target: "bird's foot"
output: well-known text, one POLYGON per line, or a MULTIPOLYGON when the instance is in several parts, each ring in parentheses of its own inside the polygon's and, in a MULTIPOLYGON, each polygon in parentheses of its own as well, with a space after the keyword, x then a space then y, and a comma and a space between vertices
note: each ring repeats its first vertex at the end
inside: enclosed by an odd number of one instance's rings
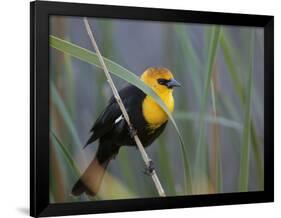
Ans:
POLYGON ((144 174, 149 175, 151 175, 155 169, 154 166, 154 162, 151 160, 149 160, 148 166, 146 166, 144 170, 144 174))
POLYGON ((134 138, 137 134, 137 130, 132 126, 130 126, 129 129, 129 133, 131 138, 134 138))

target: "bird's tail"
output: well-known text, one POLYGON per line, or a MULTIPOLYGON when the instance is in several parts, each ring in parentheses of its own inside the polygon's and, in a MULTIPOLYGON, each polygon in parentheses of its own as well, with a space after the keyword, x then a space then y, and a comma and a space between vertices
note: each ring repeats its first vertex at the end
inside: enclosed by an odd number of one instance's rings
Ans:
POLYGON ((114 154, 113 152, 112 154, 112 149, 109 149, 105 146, 99 146, 97 153, 95 157, 90 164, 78 181, 75 184, 72 189, 72 193, 74 196, 78 196, 84 193, 84 191, 87 195, 94 196, 96 195, 100 188, 101 183, 107 167, 114 154))

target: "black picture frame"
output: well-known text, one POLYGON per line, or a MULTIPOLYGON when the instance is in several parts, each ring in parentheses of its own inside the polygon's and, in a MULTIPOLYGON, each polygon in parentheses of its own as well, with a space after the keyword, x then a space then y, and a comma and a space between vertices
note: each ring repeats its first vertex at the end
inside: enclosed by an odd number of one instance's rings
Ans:
POLYGON ((35 217, 40 216, 49 216, 83 214, 126 211, 131 211, 161 209, 203 206, 269 202, 274 201, 274 90, 274 16, 269 16, 238 14, 207 12, 161 9, 155 9, 135 7, 108 6, 88 4, 36 1, 30 3, 30 102, 30 201, 30 215, 35 217), (50 204, 49 199, 49 15, 77 16, 145 20, 213 24, 248 26, 264 27, 264 98, 265 102, 264 107, 264 140, 265 144, 264 149, 264 191, 236 193, 184 196, 157 198, 121 200, 113 200, 90 202, 70 203, 50 204))

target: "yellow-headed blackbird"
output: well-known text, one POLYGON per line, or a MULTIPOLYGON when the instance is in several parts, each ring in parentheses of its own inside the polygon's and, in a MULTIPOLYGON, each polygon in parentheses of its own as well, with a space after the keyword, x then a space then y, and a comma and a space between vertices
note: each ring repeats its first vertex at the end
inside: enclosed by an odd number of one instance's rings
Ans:
MULTIPOLYGON (((91 129, 92 134, 85 146, 99 139, 99 146, 96 155, 80 179, 77 181, 72 190, 72 194, 76 196, 80 195, 85 192, 86 194, 94 196, 98 191, 106 168, 110 160, 117 154, 120 147, 124 145, 132 146, 136 146, 136 145, 128 126, 114 97, 111 97, 107 106, 98 118, 91 129)), ((168 119, 167 115, 159 105, 154 101, 152 97, 147 95, 135 86, 130 85, 118 91, 128 113, 131 122, 144 147, 149 145, 162 133, 166 126, 168 119)), ((167 68, 149 68, 141 75, 141 80, 153 89, 159 96, 166 105, 170 112, 173 112, 174 108, 173 87, 180 86, 180 85, 173 77, 172 73, 167 68)))

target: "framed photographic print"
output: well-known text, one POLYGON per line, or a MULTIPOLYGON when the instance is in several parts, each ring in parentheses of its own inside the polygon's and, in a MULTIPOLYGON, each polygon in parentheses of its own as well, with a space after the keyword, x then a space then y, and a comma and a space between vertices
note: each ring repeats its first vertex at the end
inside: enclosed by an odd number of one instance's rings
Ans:
POLYGON ((160 9, 35 1, 30 6, 31 99, 30 212, 31 216, 50 216, 140 210, 266 202, 272 202, 274 198, 273 151, 273 72, 274 68, 273 45, 273 17, 269 16, 160 9))

